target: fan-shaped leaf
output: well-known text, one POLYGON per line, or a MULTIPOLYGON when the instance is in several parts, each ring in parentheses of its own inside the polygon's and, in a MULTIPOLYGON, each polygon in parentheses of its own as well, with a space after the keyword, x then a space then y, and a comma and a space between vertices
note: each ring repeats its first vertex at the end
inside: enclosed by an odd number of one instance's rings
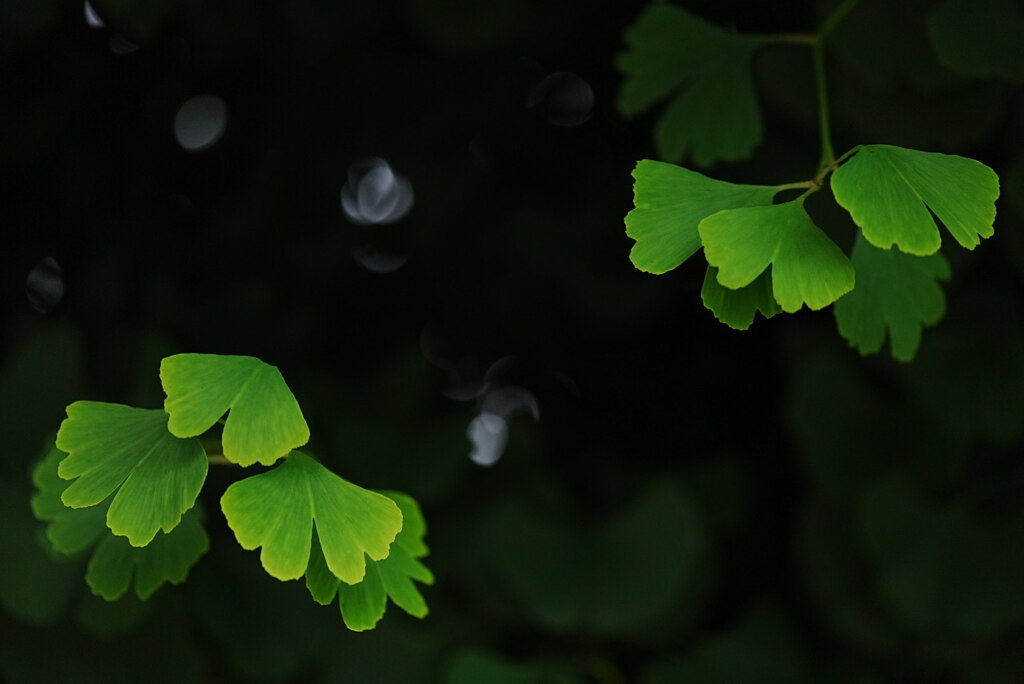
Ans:
POLYGON ((783 311, 793 313, 806 304, 812 309, 823 308, 851 290, 854 285, 854 269, 842 251, 817 227, 806 213, 800 200, 776 205, 723 210, 701 221, 699 230, 709 264, 718 268, 717 281, 731 290, 746 287, 756 279, 770 266, 774 297, 783 311))
POLYGON ((368 561, 366 575, 362 582, 352 585, 342 583, 328 568, 318 541, 314 539, 306 576, 307 585, 316 602, 327 605, 339 594, 339 605, 346 625, 352 630, 361 631, 373 628, 385 613, 387 598, 411 615, 424 618, 428 611, 426 602, 412 580, 428 584, 433 584, 433 575, 418 559, 426 555, 428 550, 423 538, 426 532, 426 524, 418 505, 410 496, 395 492, 385 492, 386 496, 395 502, 402 511, 404 524, 393 545, 387 559, 368 561))
POLYGON ((912 360, 921 341, 922 325, 936 325, 945 313, 945 297, 937 281, 950 279, 949 263, 938 253, 927 257, 909 255, 895 249, 881 250, 858 238, 853 251, 852 261, 856 270, 857 288, 836 302, 834 312, 840 334, 863 354, 875 353, 881 348, 888 330, 893 357, 903 361, 912 360))
POLYGON ((222 438, 224 457, 238 465, 247 466, 257 463, 271 465, 291 450, 306 443, 309 438, 309 430, 298 404, 277 368, 253 357, 204 354, 180 354, 162 359, 159 375, 166 395, 165 409, 170 416, 168 428, 174 435, 181 437, 197 436, 208 430, 230 409, 231 413, 226 420, 222 438))
POLYGON ((221 499, 221 505, 229 524, 241 546, 249 551, 262 546, 261 561, 268 574, 281 580, 296 579, 305 573, 309 562, 314 521, 327 566, 334 575, 349 584, 360 582, 365 574, 364 553, 375 561, 388 557, 390 546, 402 527, 402 513, 398 506, 387 497, 351 484, 301 452, 292 452, 288 459, 272 470, 231 484, 221 499))
POLYGON ((626 216, 627 235, 637 241, 630 253, 631 260, 639 270, 660 274, 675 268, 701 248, 698 224, 702 219, 723 209, 765 205, 770 205, 779 188, 768 186, 740 185, 716 180, 673 164, 649 160, 640 160, 632 173, 634 180, 634 208, 626 216))
POLYGON ((193 506, 207 474, 207 457, 197 439, 178 439, 167 431, 167 414, 159 410, 150 410, 99 402, 79 401, 67 406, 67 417, 62 423, 56 439, 57 448, 70 454, 59 464, 58 473, 61 478, 75 481, 61 494, 64 504, 73 508, 95 506, 117 491, 107 512, 107 525, 115 534, 127 537, 133 546, 146 546, 160 529, 168 533, 178 524, 183 513, 193 506))
POLYGON ((980 162, 959 156, 913 150, 887 145, 870 145, 862 148, 832 175, 831 185, 837 202, 849 212, 869 243, 884 250, 895 245, 904 252, 921 256, 933 254, 941 247, 941 240, 932 212, 942 222, 957 241, 967 249, 973 249, 983 238, 992 236, 996 200, 999 194, 999 181, 994 171, 980 162))
POLYGON ((765 271, 750 284, 738 289, 730 289, 723 286, 717 280, 718 269, 712 266, 708 266, 701 293, 702 300, 705 306, 712 311, 718 320, 735 329, 747 330, 753 322, 755 315, 759 310, 765 318, 770 318, 781 311, 772 293, 771 272, 765 271))
POLYGON ((620 92, 619 109, 624 116, 633 116, 646 110, 659 101, 673 96, 656 126, 655 135, 659 156, 669 161, 680 161, 689 155, 699 167, 720 161, 746 159, 761 140, 762 124, 750 66, 751 57, 761 41, 757 38, 730 33, 673 5, 648 5, 636 23, 624 35, 629 49, 618 57, 617 64, 626 77, 620 92))

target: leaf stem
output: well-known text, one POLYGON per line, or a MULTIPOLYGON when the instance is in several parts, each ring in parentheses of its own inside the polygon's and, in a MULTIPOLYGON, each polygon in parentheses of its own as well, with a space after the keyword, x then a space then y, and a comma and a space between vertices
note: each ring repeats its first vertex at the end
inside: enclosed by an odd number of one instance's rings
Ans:
POLYGON ((819 124, 821 143, 821 157, 818 169, 818 173, 835 161, 834 152, 831 136, 829 109, 826 78, 825 73, 823 45, 820 36, 813 46, 814 63, 818 105, 819 124))
POLYGON ((214 452, 214 453, 207 453, 208 463, 211 465, 234 465, 236 464, 229 460, 221 453, 214 452))

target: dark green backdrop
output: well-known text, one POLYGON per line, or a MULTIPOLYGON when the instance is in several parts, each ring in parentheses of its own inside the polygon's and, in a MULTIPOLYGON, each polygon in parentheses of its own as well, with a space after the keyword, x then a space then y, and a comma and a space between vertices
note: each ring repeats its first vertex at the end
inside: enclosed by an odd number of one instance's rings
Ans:
MULTIPOLYGON (((0 5, 0 225, 3 229, 0 336, 0 670, 9 682, 213 681, 438 682, 1024 682, 1024 318, 1024 98, 1019 84, 954 76, 936 62, 922 25, 934 2, 865 0, 836 32, 829 56, 837 151, 858 143, 887 143, 975 157, 1003 177, 995 235, 972 253, 952 251, 947 320, 926 334, 915 364, 860 357, 838 337, 830 311, 760 320, 745 334, 725 329, 699 302, 703 268, 690 263, 662 277, 634 270, 622 219, 631 206, 634 161, 653 156, 651 115, 627 123, 617 113, 614 56, 643 3, 437 0, 314 3, 94 0, 103 28, 89 27, 80 2, 4 0, 0 5), (365 486, 407 491, 423 502, 436 585, 425 590, 432 614, 418 622, 392 607, 376 632, 350 634, 334 608, 316 607, 300 583, 278 583, 236 545, 216 502, 236 473, 217 468, 203 493, 213 547, 182 586, 109 605, 89 594, 79 562, 51 562, 29 508, 29 469, 75 398, 160 406, 159 358, 180 351, 255 355, 280 367, 310 420, 312 449, 329 467, 365 486), (351 167, 370 157, 384 158, 416 192, 411 212, 391 225, 358 225, 346 219, 339 199, 351 167), (471 463, 467 428, 481 409, 480 393, 534 398, 540 419, 521 409, 508 419, 508 447, 492 468, 471 463), (177 108, 199 93, 222 97, 229 112, 223 138, 203 152, 183 151, 172 131, 177 108), (65 295, 41 314, 26 296, 26 278, 46 256, 60 264, 65 295), (592 109, 564 84, 594 92, 592 109)), ((767 47, 756 60, 766 139, 751 161, 709 170, 715 177, 741 182, 780 183, 810 176, 819 157, 810 56, 799 47, 767 47)), ((811 31, 824 10, 817 2, 749 3, 708 1, 679 4, 721 25, 752 32, 811 31)), ((812 208, 845 249, 853 236, 829 197, 815 197, 812 208)))

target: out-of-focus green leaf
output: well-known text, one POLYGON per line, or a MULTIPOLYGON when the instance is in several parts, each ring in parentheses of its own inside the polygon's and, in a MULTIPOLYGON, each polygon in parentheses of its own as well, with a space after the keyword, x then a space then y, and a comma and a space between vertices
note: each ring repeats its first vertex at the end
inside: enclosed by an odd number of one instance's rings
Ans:
POLYGON ((666 484, 651 487, 643 496, 602 526, 577 529, 554 520, 540 518, 535 512, 516 505, 499 506, 485 521, 479 545, 491 572, 496 573, 508 589, 512 603, 527 610, 542 626, 558 632, 579 631, 601 634, 622 634, 638 629, 681 609, 678 603, 685 602, 685 611, 696 611, 709 567, 705 525, 695 505, 676 487, 666 484))
POLYGON ((417 503, 410 496, 397 492, 383 492, 402 510, 403 526, 395 540, 387 557, 382 560, 368 559, 366 574, 361 582, 351 585, 342 582, 329 570, 318 540, 314 538, 306 575, 307 586, 315 601, 329 605, 338 594, 340 608, 346 625, 355 632, 374 628, 384 614, 388 598, 410 615, 422 618, 428 613, 426 602, 412 580, 428 584, 433 584, 433 575, 418 559, 426 555, 428 550, 424 540, 427 526, 417 503))
POLYGON ((671 98, 654 129, 659 156, 667 161, 678 162, 688 156, 702 168, 721 160, 733 161, 747 158, 761 141, 762 125, 750 64, 754 52, 761 43, 759 39, 727 32, 673 5, 651 3, 625 35, 628 50, 618 56, 617 65, 626 76, 619 95, 619 110, 625 116, 633 116, 647 110, 660 101, 671 98))
POLYGON ((375 560, 387 558, 393 541, 403 526, 401 510, 391 499, 349 483, 303 453, 293 451, 288 459, 270 471, 233 483, 224 493, 220 503, 229 524, 243 549, 253 550, 262 546, 261 561, 267 573, 280 580, 296 579, 306 572, 310 556, 314 519, 320 544, 329 570, 345 583, 354 584, 362 581, 365 571, 364 554, 375 560))
POLYGON ((918 151, 887 145, 869 145, 863 147, 832 175, 831 185, 837 202, 849 212, 869 243, 884 250, 894 246, 910 254, 925 256, 935 253, 941 247, 941 239, 932 212, 954 237, 964 248, 973 249, 983 238, 992 236, 996 200, 999 194, 999 181, 994 171, 980 162, 960 156, 918 151))
POLYGON ((895 249, 881 250, 858 236, 851 259, 856 271, 856 288, 835 303, 834 312, 840 334, 863 354, 879 352, 888 332, 893 357, 901 361, 912 361, 921 340, 922 326, 938 324, 945 312, 945 297, 937 281, 950 279, 949 263, 938 253, 925 257, 912 256, 895 249))
POLYGON ((167 397, 164 408, 169 415, 168 430, 178 437, 194 437, 209 429, 231 409, 225 423, 222 440, 224 457, 244 467, 257 463, 271 465, 291 450, 305 444, 309 438, 309 430, 299 406, 278 369, 254 357, 205 354, 178 354, 164 359, 160 366, 160 379, 167 397))
POLYGON ((133 546, 146 546, 159 531, 170 532, 179 522, 183 514, 193 506, 206 477, 208 465, 206 454, 197 439, 179 439, 167 431, 167 416, 163 411, 142 409, 99 402, 79 401, 67 406, 67 416, 57 434, 56 447, 70 454, 59 464, 58 473, 62 479, 75 480, 62 494, 64 504, 73 508, 95 506, 116 492, 107 512, 107 526, 117 535, 126 536, 133 546))
POLYGON ((627 235, 637 241, 629 254, 633 264, 640 270, 660 274, 675 268, 701 248, 701 242, 697 227, 701 220, 723 209, 769 205, 779 188, 767 186, 741 185, 715 180, 698 173, 673 164, 649 160, 640 160, 632 173, 634 180, 634 208, 626 216, 627 235))
POLYGON ((1024 518, 994 521, 985 520, 964 505, 955 502, 937 506, 931 503, 909 483, 900 479, 881 480, 864 493, 860 509, 860 540, 874 565, 879 591, 899 617, 916 630, 947 630, 979 638, 990 638, 1024 621, 1024 547, 1020 542, 1024 531, 1024 518))
MULTIPOLYGON (((31 624, 44 625, 53 622, 66 608, 74 590, 81 582, 82 566, 80 562, 55 558, 45 548, 45 541, 39 540, 39 524, 33 517, 28 505, 30 493, 27 480, 21 486, 0 479, 0 577, 0 601, 6 615, 31 624)), ((7 642, 11 637, 6 631, 1 642, 7 642)))
POLYGON ((687 655, 677 659, 657 663, 647 668, 641 680, 645 684, 751 684, 769 682, 780 684, 798 684, 811 681, 808 676, 808 669, 796 635, 784 617, 771 609, 761 608, 748 615, 729 632, 700 643, 687 655))
POLYGON ((929 13, 927 20, 929 36, 940 61, 951 70, 962 75, 986 78, 999 78, 1016 83, 1024 82, 1024 58, 1022 54, 1021 37, 1024 33, 1024 11, 1019 3, 1009 0, 944 0, 929 13))
POLYGON ((796 200, 775 205, 723 210, 702 220, 699 225, 699 232, 709 264, 718 268, 717 279, 720 284, 731 289, 743 288, 751 284, 770 266, 774 298, 782 310, 792 314, 806 304, 812 309, 823 308, 854 288, 854 268, 842 251, 813 222, 804 209, 802 201, 796 200))
POLYGON ((582 684, 583 678, 569 671, 567 666, 534 661, 513 661, 488 652, 473 650, 465 650, 457 653, 448 663, 444 680, 445 684, 478 684, 484 682, 488 684, 582 684))

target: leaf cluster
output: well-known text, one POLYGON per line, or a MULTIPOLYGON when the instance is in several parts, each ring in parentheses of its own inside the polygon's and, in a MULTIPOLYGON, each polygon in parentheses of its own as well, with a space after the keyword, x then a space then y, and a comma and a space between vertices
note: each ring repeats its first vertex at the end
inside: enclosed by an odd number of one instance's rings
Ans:
MULTIPOLYGON (((974 159, 883 144, 859 145, 836 158, 831 147, 823 57, 825 38, 852 3, 844 3, 815 36, 746 36, 725 31, 672 5, 651 5, 625 35, 628 48, 618 60, 625 77, 618 108, 626 116, 646 110, 662 99, 671 98, 655 127, 656 148, 665 161, 641 160, 633 171, 635 208, 625 216, 627 235, 636 241, 629 256, 639 270, 659 274, 672 270, 702 250, 708 265, 701 294, 704 303, 720 321, 736 329, 748 329, 759 311, 766 319, 780 312, 793 313, 805 306, 814 311, 833 304, 839 333, 864 354, 878 352, 888 333, 894 358, 909 362, 918 350, 923 326, 936 324, 945 313, 945 297, 939 283, 950 278, 950 267, 939 251, 942 244, 939 223, 960 246, 970 250, 992 235, 1000 181, 993 170, 974 159), (760 113, 752 85, 751 62, 757 47, 774 42, 807 44, 812 48, 817 68, 823 159, 813 178, 780 185, 743 185, 713 179, 671 163, 690 157, 699 166, 749 157, 760 140, 760 113), (817 225, 805 208, 806 198, 827 187, 859 229, 848 253, 817 225), (803 190, 796 199, 779 199, 780 192, 803 190)), ((963 9, 949 2, 931 21, 939 52, 948 17, 963 9)))
POLYGON ((419 559, 426 555, 425 523, 416 502, 405 494, 371 492, 345 480, 297 449, 308 441, 309 431, 299 406, 277 368, 252 357, 181 353, 162 360, 160 376, 166 397, 163 409, 145 409, 93 401, 77 401, 69 405, 54 442, 33 470, 33 513, 48 525, 44 536, 53 554, 73 556, 92 548, 85 579, 94 593, 108 600, 120 599, 133 584, 139 598, 146 599, 165 583, 180 584, 210 546, 198 500, 211 461, 246 467, 259 463, 273 468, 230 485, 221 498, 221 508, 240 545, 247 550, 261 548, 261 561, 268 574, 282 581, 306 576, 313 597, 322 602, 330 585, 331 595, 340 594, 345 623, 355 630, 371 629, 384 614, 387 597, 417 618, 427 614, 426 604, 412 580, 430 584, 434 578, 419 559))

